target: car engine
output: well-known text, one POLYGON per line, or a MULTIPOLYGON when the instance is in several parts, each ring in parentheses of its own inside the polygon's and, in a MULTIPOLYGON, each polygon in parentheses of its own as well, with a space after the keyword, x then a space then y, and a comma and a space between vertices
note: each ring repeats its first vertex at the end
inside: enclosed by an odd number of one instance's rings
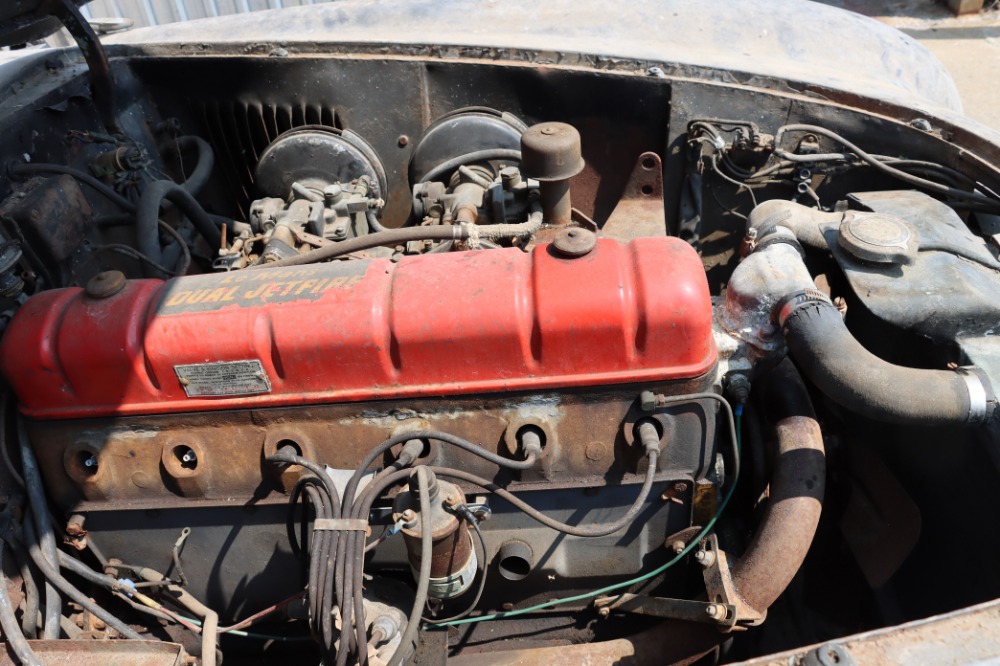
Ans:
POLYGON ((4 177, 0 215, 0 367, 6 392, 0 411, 5 548, 0 619, 13 663, 39 663, 100 648, 97 664, 142 654, 152 664, 362 663, 687 663, 748 659, 997 597, 988 547, 941 575, 940 544, 979 524, 996 505, 997 382, 999 162, 941 121, 733 82, 686 77, 650 63, 549 63, 401 51, 213 47, 210 33, 199 56, 184 39, 101 45, 71 19, 79 10, 69 1, 60 14, 83 48, 43 53, 6 66, 24 83, 0 95, 4 177), (968 492, 928 489, 960 475, 968 492))

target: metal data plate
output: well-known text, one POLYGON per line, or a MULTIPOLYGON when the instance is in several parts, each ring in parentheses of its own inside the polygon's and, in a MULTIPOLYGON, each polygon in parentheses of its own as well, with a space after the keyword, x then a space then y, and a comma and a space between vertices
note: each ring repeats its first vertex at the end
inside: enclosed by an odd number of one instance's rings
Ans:
POLYGON ((175 373, 189 398, 223 397, 268 393, 271 389, 270 380, 260 361, 254 359, 249 360, 179 365, 174 366, 175 373))

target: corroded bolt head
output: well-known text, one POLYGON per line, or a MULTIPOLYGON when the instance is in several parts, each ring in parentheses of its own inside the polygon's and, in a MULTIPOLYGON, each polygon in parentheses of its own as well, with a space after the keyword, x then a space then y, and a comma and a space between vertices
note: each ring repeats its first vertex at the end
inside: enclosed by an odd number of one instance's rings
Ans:
POLYGON ((406 522, 411 522, 416 519, 416 515, 414 511, 410 509, 406 509, 401 515, 401 518, 406 522))
POLYGON ((673 490, 676 492, 684 492, 688 490, 688 482, 678 481, 673 484, 673 490))
POLYGON ((610 608, 606 606, 603 606, 598 609, 598 615, 603 618, 607 618, 610 614, 610 608))
POLYGON ((674 552, 678 554, 682 552, 685 547, 685 543, 680 540, 675 540, 669 544, 669 548, 674 552))
POLYGON ((706 613, 712 618, 718 620, 725 616, 726 611, 724 606, 720 604, 711 604, 706 607, 706 613))

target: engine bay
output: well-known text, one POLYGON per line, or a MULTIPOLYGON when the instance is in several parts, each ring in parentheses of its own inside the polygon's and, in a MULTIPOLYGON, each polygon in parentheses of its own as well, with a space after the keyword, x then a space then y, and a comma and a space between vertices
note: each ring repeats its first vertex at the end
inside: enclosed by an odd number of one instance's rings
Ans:
POLYGON ((748 659, 967 606, 1000 596, 991 531, 978 529, 999 503, 996 409, 1000 348, 992 338, 1000 302, 998 170, 952 131, 887 107, 875 111, 808 95, 674 75, 624 62, 598 67, 406 54, 170 53, 152 48, 112 51, 111 123, 93 73, 68 50, 18 66, 23 85, 0 96, 4 177, 0 183, 0 372, 3 376, 2 439, 8 618, 31 646, 57 638, 170 645, 161 663, 248 663, 498 663, 583 646, 608 662, 707 663, 748 659), (961 532, 983 541, 973 549, 944 549, 961 532))

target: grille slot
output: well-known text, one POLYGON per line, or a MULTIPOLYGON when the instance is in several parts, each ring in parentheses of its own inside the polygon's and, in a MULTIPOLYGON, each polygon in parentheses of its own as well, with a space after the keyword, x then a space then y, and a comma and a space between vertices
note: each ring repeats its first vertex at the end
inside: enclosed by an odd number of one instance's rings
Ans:
POLYGON ((256 196, 253 173, 262 151, 278 136, 291 129, 311 125, 321 125, 345 130, 339 113, 333 107, 305 102, 276 105, 259 101, 217 101, 192 100, 191 106, 216 154, 218 168, 224 172, 231 193, 230 197, 238 219, 245 220, 250 203, 256 196))

